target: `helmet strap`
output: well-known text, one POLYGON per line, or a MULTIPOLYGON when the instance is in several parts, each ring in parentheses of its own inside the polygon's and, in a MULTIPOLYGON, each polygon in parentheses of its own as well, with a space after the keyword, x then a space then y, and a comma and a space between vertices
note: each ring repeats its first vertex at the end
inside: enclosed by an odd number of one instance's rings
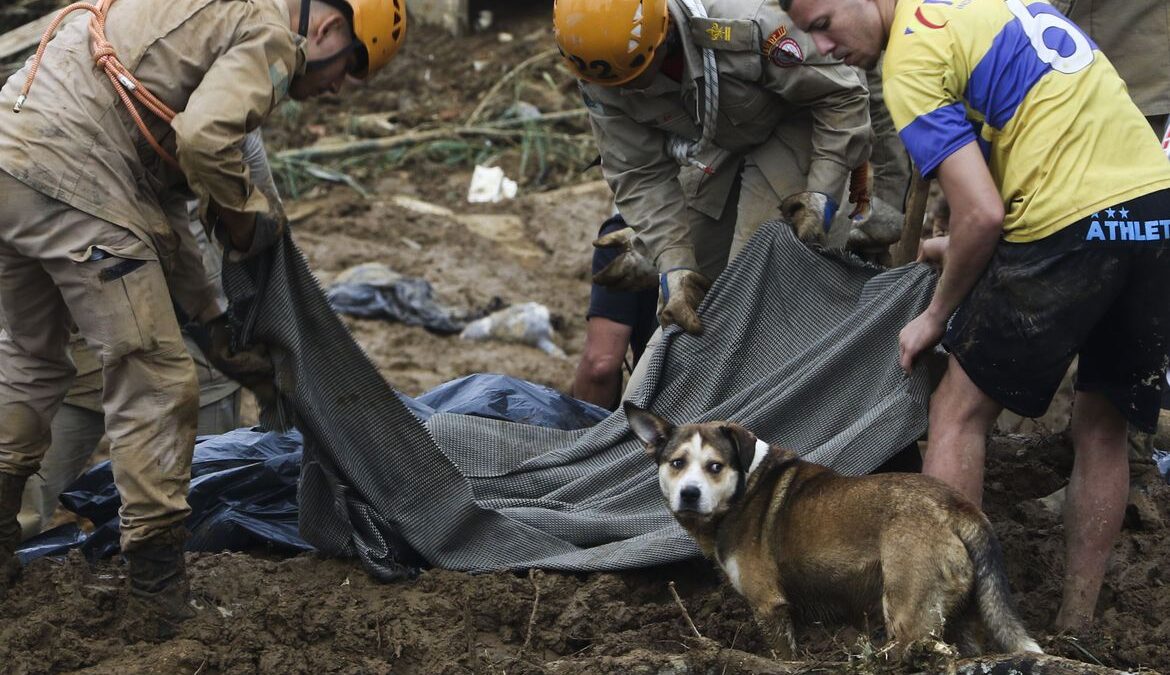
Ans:
POLYGON ((301 0, 299 21, 298 34, 306 38, 308 37, 308 32, 311 4, 312 0, 301 0))
POLYGON ((330 65, 339 59, 346 58, 356 49, 358 41, 354 40, 348 45, 332 55, 320 59, 310 60, 305 63, 305 72, 310 72, 321 69, 330 65))

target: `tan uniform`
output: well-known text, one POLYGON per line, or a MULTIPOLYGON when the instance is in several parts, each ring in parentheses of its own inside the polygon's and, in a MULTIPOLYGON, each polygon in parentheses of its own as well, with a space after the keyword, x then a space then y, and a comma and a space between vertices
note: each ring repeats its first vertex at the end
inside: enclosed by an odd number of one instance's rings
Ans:
POLYGON ((681 267, 699 270, 712 279, 763 221, 778 216, 782 198, 806 190, 823 192, 838 199, 844 191, 850 169, 868 159, 870 134, 866 87, 853 69, 820 56, 812 43, 774 3, 742 0, 703 0, 709 19, 690 18, 679 2, 669 2, 670 15, 685 52, 686 67, 681 84, 660 73, 645 90, 580 83, 601 155, 603 173, 614 191, 617 208, 639 233, 634 245, 663 271, 681 267), (720 85, 719 114, 714 146, 697 158, 715 170, 711 176, 692 168, 682 170, 665 148, 670 133, 696 140, 700 137, 702 48, 715 49, 720 85))
POLYGON ((1074 0, 1069 17, 1086 31, 1115 67, 1127 86, 1131 96, 1145 117, 1155 117, 1170 114, 1170 3, 1165 0, 1074 0))
MULTIPOLYGON (((143 113, 163 146, 176 155, 186 177, 166 166, 140 136, 103 74, 93 66, 85 19, 70 20, 49 45, 23 112, 3 113, 0 136, 0 334, 0 471, 26 475, 35 472, 49 444, 49 423, 76 373, 66 348, 72 324, 99 353, 104 383, 102 401, 116 484, 121 496, 122 549, 129 549, 184 519, 198 399, 195 371, 180 334, 165 276, 180 258, 180 233, 171 227, 192 192, 205 208, 210 199, 231 210, 267 212, 268 200, 252 185, 240 151, 245 133, 257 127, 286 92, 290 79, 305 67, 302 43, 290 29, 286 5, 278 0, 119 0, 110 11, 106 32, 120 59, 152 92, 179 113, 170 127, 143 113)), ((215 315, 213 292, 183 301, 189 312, 204 319, 215 315)), ((0 111, 10 106, 26 76, 22 69, 0 91, 0 111)))

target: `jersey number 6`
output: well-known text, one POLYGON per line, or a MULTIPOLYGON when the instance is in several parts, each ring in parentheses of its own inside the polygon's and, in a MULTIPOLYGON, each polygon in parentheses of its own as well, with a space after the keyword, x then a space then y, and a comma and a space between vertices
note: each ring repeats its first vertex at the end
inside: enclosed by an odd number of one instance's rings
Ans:
POLYGON ((1077 26, 1061 15, 1045 13, 1033 15, 1021 0, 1006 0, 1006 5, 1021 23, 1024 31, 1041 61, 1049 65, 1058 72, 1066 74, 1073 74, 1091 65, 1094 60, 1093 49, 1088 39, 1077 26), (1058 31, 1068 37, 1074 47, 1072 53, 1066 56, 1046 44, 1043 34, 1050 29, 1058 31))

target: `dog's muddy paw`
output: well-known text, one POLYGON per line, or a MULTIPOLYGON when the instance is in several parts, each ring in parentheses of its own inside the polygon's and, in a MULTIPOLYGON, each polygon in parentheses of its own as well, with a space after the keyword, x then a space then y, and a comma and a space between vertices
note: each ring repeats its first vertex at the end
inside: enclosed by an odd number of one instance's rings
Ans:
POLYGON ((959 652, 955 647, 933 637, 926 637, 911 642, 902 650, 902 663, 913 670, 917 670, 931 673, 949 672, 949 666, 959 658, 959 652))

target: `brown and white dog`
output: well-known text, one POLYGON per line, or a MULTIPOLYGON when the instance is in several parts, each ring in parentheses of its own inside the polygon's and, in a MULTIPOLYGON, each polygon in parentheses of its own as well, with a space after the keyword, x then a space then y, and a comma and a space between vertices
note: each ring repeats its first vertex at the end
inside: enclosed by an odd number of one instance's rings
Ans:
POLYGON ((767 640, 778 655, 791 657, 795 648, 791 621, 860 621, 881 611, 889 637, 903 648, 916 640, 932 638, 960 644, 964 652, 979 653, 979 625, 998 648, 1008 652, 1041 651, 1012 609, 999 543, 982 511, 940 481, 917 474, 885 474, 857 477, 842 476, 826 467, 801 460, 795 452, 766 444, 737 423, 721 422, 677 426, 626 401, 624 408, 629 424, 658 466, 659 485, 672 513, 747 600, 767 640))

